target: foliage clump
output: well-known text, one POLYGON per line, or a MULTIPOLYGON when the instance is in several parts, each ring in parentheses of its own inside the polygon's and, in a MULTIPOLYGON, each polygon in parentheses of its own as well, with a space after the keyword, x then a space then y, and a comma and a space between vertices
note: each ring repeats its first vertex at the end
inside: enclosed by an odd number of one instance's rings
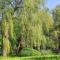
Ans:
POLYGON ((34 49, 30 48, 24 48, 19 52, 18 56, 22 56, 20 57, 24 56, 22 57, 29 56, 40 56, 42 54, 40 52, 34 49))

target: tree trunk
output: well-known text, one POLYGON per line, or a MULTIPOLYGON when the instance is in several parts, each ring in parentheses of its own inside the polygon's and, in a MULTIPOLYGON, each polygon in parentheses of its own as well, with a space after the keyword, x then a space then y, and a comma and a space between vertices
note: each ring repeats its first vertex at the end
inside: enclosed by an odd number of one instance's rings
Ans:
POLYGON ((17 47, 17 53, 22 50, 22 48, 26 47, 25 46, 24 37, 23 38, 23 33, 21 33, 21 34, 17 41, 18 42, 17 47))
POLYGON ((9 26, 7 22, 5 26, 6 27, 2 27, 6 29, 4 30, 3 34, 4 32, 3 37, 3 56, 6 57, 9 53, 10 48, 9 39, 9 26))

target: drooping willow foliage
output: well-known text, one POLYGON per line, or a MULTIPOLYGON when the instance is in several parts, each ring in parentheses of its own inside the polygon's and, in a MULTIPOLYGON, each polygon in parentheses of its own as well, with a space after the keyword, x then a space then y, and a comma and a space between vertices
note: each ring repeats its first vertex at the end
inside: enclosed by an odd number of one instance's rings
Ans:
MULTIPOLYGON (((48 35, 49 34, 49 30, 52 28, 53 24, 53 20, 51 16, 49 15, 48 14, 45 10, 41 9, 38 7, 40 3, 39 1, 41 0, 29 0, 27 1, 25 0, 22 5, 23 7, 18 10, 18 17, 17 15, 18 19, 18 22, 15 23, 18 23, 18 27, 19 27, 18 31, 19 31, 17 35, 19 34, 20 37, 22 35, 23 36, 21 40, 23 40, 23 44, 25 47, 29 47, 34 48, 38 50, 43 49, 47 48, 45 47, 47 42, 46 43, 47 39, 46 37, 48 37, 49 39, 49 37, 45 35, 45 31, 48 35)), ((20 43, 21 45, 21 42, 20 43)))
POLYGON ((11 48, 9 48, 13 46, 14 41, 13 43, 14 39, 14 32, 13 28, 14 30, 13 23, 13 19, 12 10, 8 9, 7 9, 3 12, 2 19, 2 33, 3 43, 3 55, 6 56, 6 54, 9 54, 11 48), (6 53, 4 54, 5 51, 6 53), (11 45, 12 43, 12 46, 11 45), (7 51, 8 51, 9 52, 7 52, 7 51))
POLYGON ((4 14, 2 18, 3 19, 2 22, 2 33, 3 45, 3 56, 7 56, 5 55, 8 54, 10 49, 10 45, 9 38, 9 32, 8 34, 9 27, 8 23, 6 19, 6 15, 4 14), (7 51, 8 51, 8 52, 7 53, 7 51))

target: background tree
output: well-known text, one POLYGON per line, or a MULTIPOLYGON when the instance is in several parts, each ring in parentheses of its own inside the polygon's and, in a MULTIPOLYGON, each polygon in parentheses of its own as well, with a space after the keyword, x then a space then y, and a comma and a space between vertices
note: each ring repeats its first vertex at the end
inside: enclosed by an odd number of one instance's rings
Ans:
POLYGON ((3 56, 7 56, 9 54, 10 50, 10 45, 9 36, 13 37, 11 36, 13 36, 12 28, 13 30, 13 26, 12 23, 13 25, 12 18, 11 14, 12 14, 10 9, 12 8, 8 9, 9 5, 10 7, 10 3, 11 1, 10 0, 6 0, 4 1, 0 0, 0 4, 1 2, 0 7, 0 8, 2 16, 1 15, 2 19, 1 18, 2 22, 2 26, 1 24, 2 28, 2 33, 3 45, 3 56), (10 35, 9 33, 10 30, 10 35), (10 20, 9 21, 9 19, 10 19, 10 20))
POLYGON ((59 39, 60 35, 60 26, 59 28, 60 24, 60 6, 58 4, 54 10, 53 9, 53 14, 54 24, 54 28, 55 34, 54 35, 58 45, 58 49, 60 50, 60 37, 59 39))

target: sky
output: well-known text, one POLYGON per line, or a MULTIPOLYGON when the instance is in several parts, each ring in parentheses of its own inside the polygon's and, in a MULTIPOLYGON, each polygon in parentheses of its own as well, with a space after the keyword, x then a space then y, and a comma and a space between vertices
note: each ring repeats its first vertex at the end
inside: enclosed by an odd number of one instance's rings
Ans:
POLYGON ((53 9, 56 5, 60 4, 60 0, 48 0, 47 3, 47 5, 49 9, 53 9))

